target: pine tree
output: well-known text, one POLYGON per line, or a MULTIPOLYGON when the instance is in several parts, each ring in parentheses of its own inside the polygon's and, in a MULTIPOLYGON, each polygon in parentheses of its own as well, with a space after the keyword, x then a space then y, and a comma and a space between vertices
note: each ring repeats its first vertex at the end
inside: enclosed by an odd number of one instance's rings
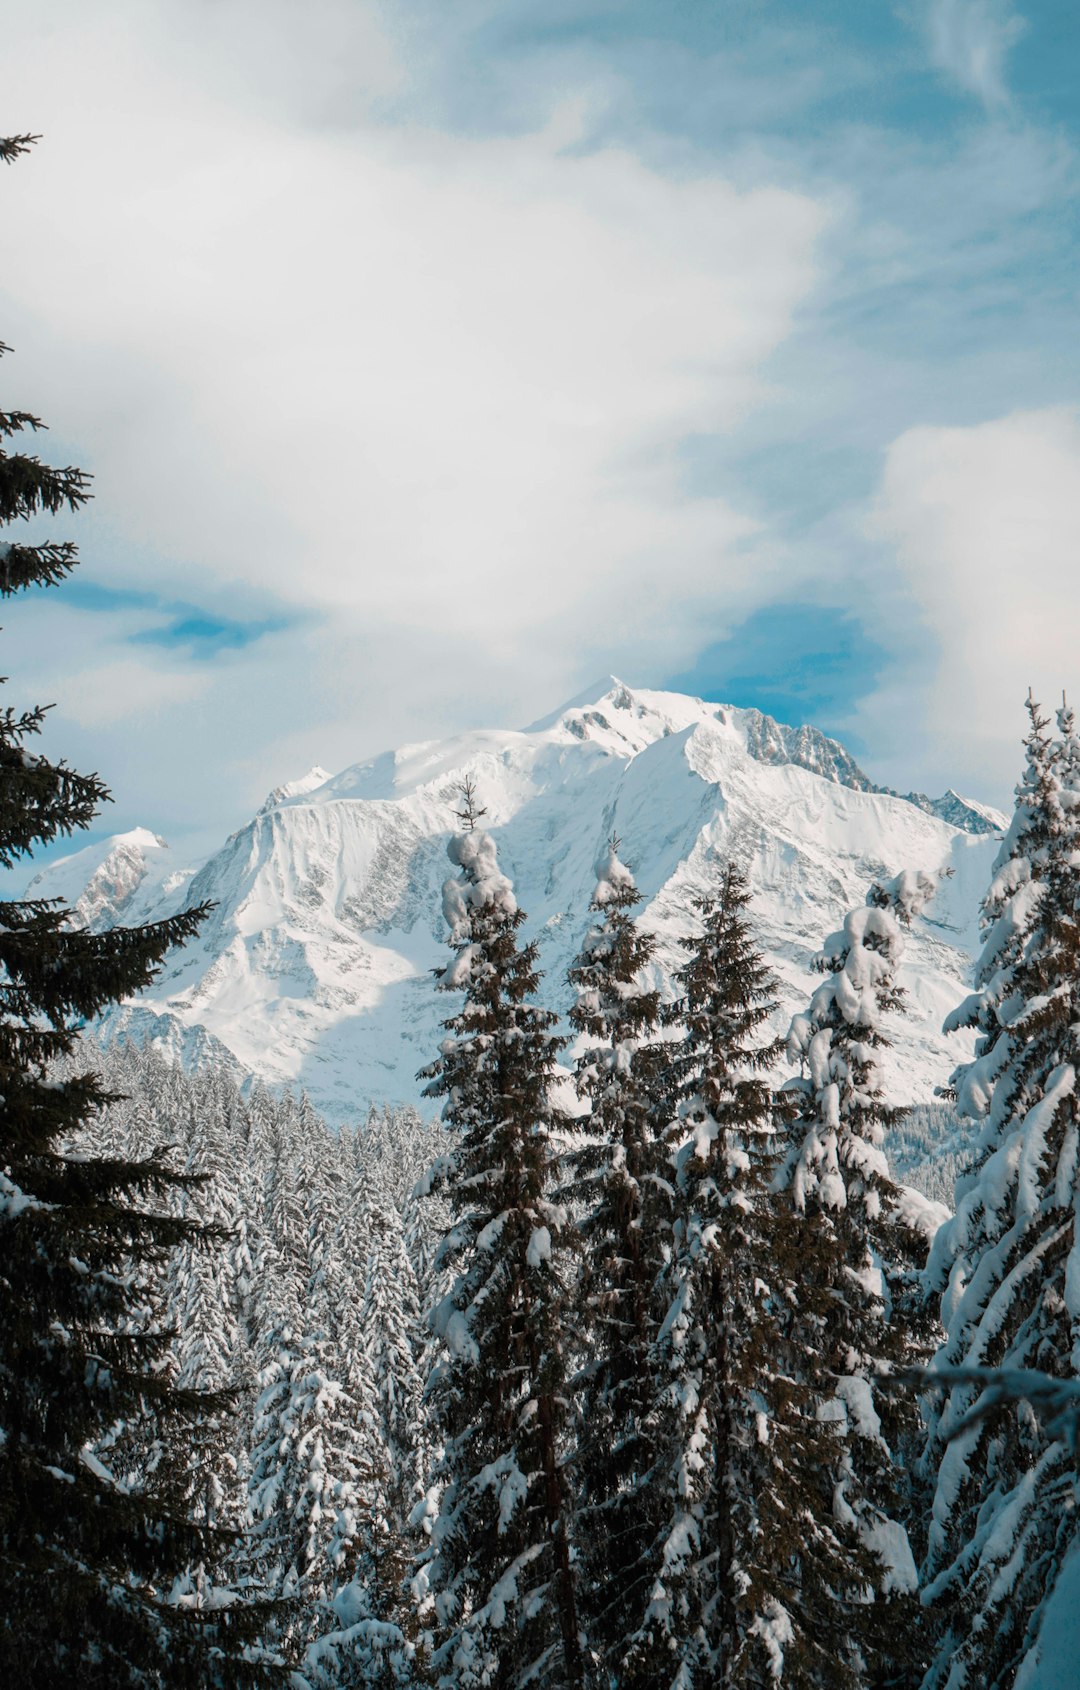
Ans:
POLYGON ((293 1334, 282 1330, 271 1357, 260 1373, 249 1502, 259 1560, 268 1568, 268 1582, 277 1593, 292 1598, 301 1594, 313 1605, 325 1607, 336 1587, 350 1575, 365 1493, 371 1479, 363 1432, 349 1398, 329 1370, 326 1341, 318 1337, 293 1334))
POLYGON ((386 1457, 390 1515, 401 1528, 425 1489, 428 1463, 422 1409, 423 1384, 418 1365, 420 1312, 414 1272, 406 1250, 401 1218, 395 1208, 373 1201, 365 1208, 363 1237, 368 1241, 360 1325, 361 1340, 374 1398, 376 1421, 386 1457))
POLYGON ((619 859, 615 838, 600 864, 591 907, 595 919, 568 977, 577 994, 568 1019, 584 1043, 576 1062, 575 1087, 590 1112, 575 1123, 581 1143, 568 1158, 572 1178, 567 1195, 581 1214, 582 1268, 578 1290, 578 1337, 587 1360, 574 1383, 577 1427, 573 1462, 582 1618, 596 1670, 613 1678, 622 1670, 628 1614, 645 1609, 653 1572, 651 1553, 660 1524, 655 1490, 648 1482, 657 1454, 653 1444, 651 1347, 660 1321, 654 1286, 662 1267, 669 1187, 659 1131, 664 1121, 666 1054, 659 1044, 660 998, 645 979, 655 942, 638 929, 633 913, 641 901, 632 874, 619 859))
POLYGON ((885 1133, 895 1114, 884 1098, 879 1056, 888 1043, 881 1016, 904 1006, 895 975, 904 945, 904 930, 932 897, 939 881, 932 875, 907 872, 871 887, 865 906, 849 912, 842 930, 829 938, 813 964, 825 977, 804 1013, 794 1017, 788 1039, 789 1054, 803 1072, 785 1088, 792 1108, 789 1149, 779 1181, 797 1214, 811 1216, 834 1245, 826 1360, 835 1380, 831 1406, 844 1432, 845 1446, 834 1510, 850 1524, 878 1565, 872 1578, 873 1612, 864 1615, 864 1653, 872 1670, 901 1677, 916 1670, 922 1639, 914 1615, 915 1566, 906 1528, 914 1513, 906 1461, 918 1428, 910 1392, 897 1388, 893 1375, 926 1354, 928 1323, 919 1315, 914 1283, 926 1253, 922 1239, 905 1221, 884 1148, 885 1133))
POLYGON ((465 787, 465 832, 451 840, 450 855, 461 874, 445 883, 444 905, 456 954, 439 981, 445 989, 466 992, 463 1007, 448 1020, 439 1059, 426 1072, 429 1094, 446 1098, 444 1117, 456 1139, 431 1176, 445 1191, 454 1215, 442 1252, 458 1271, 450 1293, 433 1315, 448 1352, 428 1383, 434 1434, 443 1442, 441 1508, 417 1571, 416 1588, 434 1625, 439 1684, 457 1687, 581 1684, 582 1672, 563 1465, 568 1227, 565 1211, 551 1199, 555 1174, 552 1136, 559 1121, 549 1095, 559 1041, 551 1014, 529 1002, 537 986, 535 945, 519 948, 517 935, 523 919, 488 834, 475 829, 474 793, 465 787))
MULTIPOLYGON (((973 1027, 978 1034, 975 1059, 958 1069, 950 1081, 959 1113, 973 1119, 988 1119, 999 1077, 1008 1072, 1016 1048, 1008 1011, 1014 988, 1014 975, 1035 922, 1045 885, 1042 869, 1054 824, 1055 794, 1060 785, 1055 767, 1060 752, 1044 732, 1050 722, 1029 693, 1026 705, 1030 725, 1024 741, 1025 767, 1016 789, 1013 817, 995 861, 991 882, 980 909, 983 946, 975 971, 975 990, 945 1019, 945 1032, 973 1027)), ((998 1119, 1009 1104, 1007 1085, 998 1098, 998 1119)))
POLYGON ((840 1452, 836 1424, 819 1413, 827 1383, 817 1355, 831 1300, 814 1282, 833 1259, 817 1228, 793 1218, 768 1190, 775 1167, 776 1102, 768 1078, 782 1047, 764 1034, 775 1009, 775 982, 754 945, 746 914, 750 898, 744 875, 729 862, 716 891, 696 900, 702 932, 685 940, 686 962, 677 977, 680 995, 670 1014, 682 1035, 672 1048, 678 1108, 667 1133, 673 1184, 669 1261, 659 1283, 666 1310, 652 1350, 658 1459, 647 1484, 664 1503, 648 1605, 633 1634, 622 1681, 683 1686, 849 1685, 854 1683, 852 1621, 871 1563, 832 1507, 840 1452))
MULTIPOLYGON (((174 1333, 176 1383, 184 1390, 209 1393, 208 1411, 188 1426, 174 1442, 170 1458, 188 1510, 196 1520, 237 1529, 242 1521, 243 1501, 238 1482, 235 1444, 237 1403, 232 1393, 246 1383, 251 1361, 244 1351, 237 1316, 237 1302, 229 1251, 217 1244, 209 1249, 200 1237, 179 1245, 170 1262, 165 1295, 167 1321, 174 1333)), ((214 1238, 232 1239, 237 1218, 235 1169, 212 1112, 212 1099, 204 1096, 202 1114, 191 1105, 187 1171, 200 1177, 201 1184, 182 1194, 181 1211, 213 1231, 214 1238)))
MULTIPOLYGON (((169 1586, 195 1561, 211 1562, 221 1547, 165 1494, 119 1484, 92 1451, 113 1427, 151 1403, 159 1423, 205 1409, 205 1399, 176 1392, 156 1364, 168 1345, 167 1333, 144 1330, 137 1309, 139 1267, 196 1234, 197 1226, 167 1212, 167 1196, 190 1183, 159 1154, 139 1161, 85 1156, 66 1150, 108 1096, 96 1076, 62 1071, 83 1023, 113 1002, 150 984, 168 948, 193 936, 207 911, 198 907, 159 924, 96 935, 72 928, 58 902, 4 899, 0 905, 0 1624, 0 1681, 15 1690, 52 1681, 121 1690, 125 1687, 239 1683, 265 1677, 257 1663, 239 1658, 245 1630, 241 1613, 168 1603, 169 1586)), ((35 848, 88 825, 109 795, 101 782, 27 749, 44 724, 43 709, 0 711, 0 867, 11 869, 35 848)), ((43 513, 77 512, 89 496, 87 478, 78 468, 54 469, 29 453, 0 449, 0 525, 31 521, 43 513)), ((59 583, 77 562, 73 542, 20 540, 0 544, 0 595, 59 583)), ((44 426, 27 411, 0 412, 0 440, 16 443, 44 426)), ((0 143, 0 157, 9 163, 34 139, 17 135, 0 143)))
POLYGON ((1029 1404, 998 1382, 1042 1375, 1041 1392, 1080 1376, 1080 1253, 1076 1233, 1080 1120, 1076 1097, 1080 1011, 1080 807, 1074 720, 1066 705, 1059 716, 1060 741, 1046 737, 1047 720, 1030 697, 1027 765, 984 907, 985 945, 976 970, 976 991, 951 1019, 980 1029, 975 1060, 954 1077, 961 1106, 985 1119, 972 1171, 957 1181, 956 1216, 941 1229, 927 1273, 932 1287, 941 1291, 946 1341, 934 1365, 973 1374, 946 1392, 943 1407, 931 1413, 926 1465, 936 1481, 925 1593, 943 1633, 926 1685, 1008 1687, 1037 1644, 1041 1613, 1075 1533, 1073 1438, 1059 1427, 1041 1425, 1029 1404))

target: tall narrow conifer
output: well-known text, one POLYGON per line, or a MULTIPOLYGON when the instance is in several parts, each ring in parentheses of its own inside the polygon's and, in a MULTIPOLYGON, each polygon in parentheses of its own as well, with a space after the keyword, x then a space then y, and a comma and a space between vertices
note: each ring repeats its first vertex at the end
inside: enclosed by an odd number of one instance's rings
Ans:
POLYGON ((1017 788, 1016 807, 984 905, 985 945, 976 970, 976 991, 956 1011, 949 1024, 974 1025, 980 1034, 974 1060, 954 1077, 963 1110, 985 1119, 972 1170, 957 1181, 955 1216, 938 1233, 927 1276, 939 1294, 947 1336, 936 1365, 973 1372, 972 1379, 954 1384, 931 1413, 926 1463, 935 1485, 925 1596, 942 1635, 926 1684, 934 1690, 1037 1685, 1041 1617, 1066 1553, 1076 1541, 1074 1427, 1041 1423, 1014 1384, 1030 1374, 1044 1392, 1080 1379, 1080 1245, 1075 1221, 1080 1195, 1080 1109, 1076 1100, 1080 1062, 1080 808, 1075 725, 1066 705, 1059 716, 1060 739, 1047 737, 1048 721, 1030 697, 1026 770, 1017 788))
POLYGON ((831 1311, 823 1336, 823 1361, 833 1380, 826 1411, 834 1414, 843 1433, 844 1447, 833 1512, 852 1527, 871 1559, 867 1595, 874 1598, 858 1622, 865 1667, 856 1683, 890 1682, 915 1672, 922 1643, 914 1603, 916 1569, 906 1527, 914 1515, 906 1461, 918 1428, 910 1392, 897 1387, 893 1375, 926 1353, 912 1285, 926 1253, 922 1237, 909 1225, 885 1155, 885 1132, 895 1113, 886 1102, 879 1057, 888 1042, 882 1016, 903 1007, 903 992, 895 980, 906 928, 932 897, 939 882, 933 875, 907 872, 870 888, 865 906, 849 911, 842 930, 830 936, 813 964, 824 977, 805 1011, 792 1020, 787 1050, 802 1072, 785 1087, 790 1106, 789 1147, 778 1182, 797 1215, 809 1218, 833 1249, 823 1255, 831 1311))
POLYGON ((478 829, 473 790, 465 788, 464 831, 450 842, 450 856, 461 873, 446 882, 443 899, 455 953, 439 984, 465 994, 463 1007, 447 1021, 440 1057, 426 1072, 429 1095, 445 1097, 444 1118, 455 1140, 431 1176, 451 1205, 452 1223, 441 1250, 457 1277, 433 1317, 447 1349, 428 1385, 434 1436, 443 1443, 441 1507, 417 1575, 417 1589, 434 1624, 437 1682, 448 1687, 579 1685, 582 1669, 564 1473, 566 1394, 564 1374, 568 1224, 564 1208, 552 1200, 555 1175, 552 1135, 559 1121, 550 1093, 559 1041, 551 1014, 530 1002, 538 983, 535 946, 519 947, 517 935, 524 918, 498 865, 493 839, 478 829))
POLYGON ((667 1307, 654 1347, 659 1455, 652 1483, 666 1501, 663 1529, 655 1547, 655 1581, 627 1657, 628 1680, 675 1686, 843 1686, 856 1683, 852 1611, 858 1604, 872 1564, 832 1505, 840 1452, 837 1427, 820 1412, 826 1381, 817 1355, 831 1300, 819 1282, 833 1257, 816 1228, 792 1214, 768 1189, 776 1163, 777 1106, 768 1078, 782 1048, 766 1029, 775 1008, 775 982, 754 944, 747 917, 749 891, 740 869, 728 863, 717 890, 696 901, 702 932, 684 941, 688 957, 677 978, 681 996, 671 1012, 683 1037, 674 1044, 678 1108, 667 1134, 673 1190, 669 1264, 659 1284, 667 1307))
POLYGON ((569 1161, 574 1176, 568 1192, 581 1211, 582 1269, 579 1284, 579 1335, 585 1359, 575 1384, 577 1426, 573 1464, 581 1608, 593 1661, 614 1682, 623 1672, 628 1616, 645 1608, 653 1576, 651 1553, 660 1524, 656 1487, 650 1481, 656 1457, 651 1352, 661 1309, 654 1289, 664 1261, 670 1185, 661 1138, 668 1054, 659 1043, 660 992, 645 978, 655 942, 639 930, 633 913, 641 900, 631 873, 618 857, 618 841, 613 839, 600 864, 592 902, 593 922, 569 977, 576 994, 569 1020, 584 1042, 576 1064, 575 1087, 590 1111, 575 1123, 579 1142, 569 1161))

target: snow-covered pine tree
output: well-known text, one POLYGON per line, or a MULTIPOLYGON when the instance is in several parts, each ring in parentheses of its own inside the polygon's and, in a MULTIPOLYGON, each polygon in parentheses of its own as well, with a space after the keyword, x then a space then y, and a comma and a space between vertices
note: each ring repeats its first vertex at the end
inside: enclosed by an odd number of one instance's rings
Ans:
MULTIPOLYGON (((1056 766, 1061 751, 1045 732, 1050 723, 1030 693, 1026 702, 1029 723, 1024 742, 1025 766, 1015 792, 1014 813, 993 867, 991 882, 983 899, 980 922, 984 945, 975 968, 974 989, 945 1019, 945 1032, 972 1027, 978 1034, 975 1059, 958 1069, 950 1081, 959 1114, 974 1119, 989 1119, 998 1078, 1007 1071, 1015 1051, 1009 1011, 1013 994, 1013 976, 1036 920, 1045 885, 1043 868, 1054 822, 1055 794, 1061 784, 1056 766)), ((998 1102, 1004 1108, 1007 1087, 998 1102)))
POLYGON ((801 1065, 801 1074, 784 1087, 791 1109, 788 1152, 777 1182, 798 1216, 809 1216, 836 1245, 824 1360, 834 1376, 831 1409, 844 1429, 845 1449, 834 1507, 837 1518, 847 1520, 876 1561, 872 1608, 862 1616, 867 1670, 911 1674, 923 1641, 913 1618, 915 1567, 907 1530, 914 1514, 906 1463, 917 1430, 914 1404, 889 1378, 898 1368, 917 1363, 925 1356, 930 1323, 920 1320, 913 1286, 926 1254, 922 1237, 908 1224, 884 1151, 885 1132, 895 1113, 885 1101, 879 1056, 888 1043, 881 1016, 904 1006, 895 973, 904 947, 904 930, 929 902, 940 883, 935 875, 909 871, 871 887, 864 907, 849 911, 842 930, 830 936, 812 965, 825 976, 805 1012, 794 1017, 788 1037, 788 1057, 801 1065))
POLYGON ((423 1384, 418 1363, 420 1344, 420 1310, 415 1275, 406 1249, 401 1216, 394 1207, 371 1200, 364 1211, 362 1237, 367 1245, 361 1316, 361 1340, 373 1392, 378 1433, 386 1453, 387 1499, 391 1518, 400 1532, 426 1486, 428 1463, 422 1402, 423 1384))
MULTIPOLYGON (((152 981, 168 948, 193 936, 206 912, 199 907, 156 925, 92 934, 73 928, 57 902, 6 899, 0 902, 0 1447, 0 1680, 12 1690, 55 1682, 109 1690, 258 1681, 264 1669, 240 1659, 245 1623, 236 1610, 196 1611, 163 1599, 173 1579, 195 1560, 212 1561, 218 1546, 161 1492, 120 1486, 91 1450, 113 1425, 151 1403, 162 1424, 186 1406, 155 1365, 169 1340, 132 1320, 137 1264, 195 1234, 196 1226, 164 1211, 164 1197, 186 1184, 161 1156, 137 1162, 64 1153, 107 1094, 95 1076, 49 1073, 73 1049, 83 1021, 152 981)), ((26 743, 41 730, 44 711, 0 712, 0 866, 9 870, 38 846, 88 825, 109 795, 100 781, 28 751, 26 743)), ((77 468, 53 469, 29 453, 0 449, 0 525, 78 510, 88 497, 87 479, 77 468)), ((0 595, 61 582, 77 562, 73 543, 25 540, 0 543, 0 595)), ((0 412, 0 441, 9 442, 43 427, 33 414, 17 410, 0 412)), ((0 157, 10 163, 32 140, 20 135, 0 143, 0 157)))
POLYGON ((593 923, 568 976, 576 997, 568 1019, 584 1043, 576 1062, 575 1087, 590 1112, 575 1122, 579 1141, 567 1159, 571 1177, 567 1194, 581 1214, 582 1266, 578 1288, 578 1338, 585 1361, 575 1382, 576 1432, 573 1462, 581 1617, 595 1671, 605 1683, 623 1671, 628 1615, 644 1612, 654 1575, 652 1551, 661 1523, 656 1488, 648 1483, 656 1457, 652 1408, 651 1346, 660 1324, 655 1288, 667 1238, 668 1174, 662 1141, 667 1054, 659 1044, 660 997, 645 977, 656 943, 639 929, 633 915, 641 900, 631 872, 620 859, 615 837, 597 867, 598 878, 591 904, 593 923))
POLYGON ((416 1667, 410 1639, 416 1631, 415 1608, 405 1586, 411 1549, 406 1536, 407 1518, 421 1493, 425 1426, 421 1381, 409 1341, 409 1316, 418 1323, 420 1313, 411 1292, 412 1268, 405 1254, 397 1211, 376 1202, 373 1217, 372 1172, 349 1146, 334 1173, 335 1181, 349 1164, 353 1173, 326 1256, 325 1308, 335 1373, 350 1400, 353 1420, 362 1428, 368 1477, 350 1578, 339 1586, 330 1604, 335 1624, 309 1650, 307 1670, 314 1683, 340 1687, 406 1683, 416 1667))
POLYGON ((1080 1067, 1080 814, 1074 720, 1066 705, 1059 717, 1061 740, 1047 738, 1048 722, 1030 698, 1026 769, 984 907, 985 945, 975 973, 976 988, 949 1023, 976 1026, 981 1034, 974 1061, 954 1077, 960 1107, 985 1119, 972 1170, 957 1181, 955 1217, 940 1230, 927 1272, 931 1290, 940 1291, 947 1338, 935 1365, 982 1370, 985 1379, 955 1385, 931 1416, 926 1463, 936 1482, 924 1597, 939 1622, 942 1638, 925 1684, 935 1690, 1038 1684, 1037 1651, 1040 1620, 1065 1554, 1075 1541, 1075 1458, 1069 1435, 1042 1426, 1027 1402, 1008 1400, 994 1380, 1022 1378, 1025 1371, 1066 1382, 1080 1378, 1080 1275, 1077 1071, 1080 1067))
POLYGON ((638 1609, 625 1663, 615 1682, 679 1686, 854 1685, 852 1615, 870 1571, 870 1559, 834 1515, 832 1483, 840 1457, 836 1424, 819 1415, 823 1382, 816 1353, 830 1297, 813 1282, 826 1276, 834 1255, 817 1229, 787 1213, 771 1193, 777 1106, 768 1078, 782 1046, 766 1032, 775 1007, 775 982, 754 943, 747 916, 749 886, 736 864, 726 864, 717 890, 695 901, 702 932, 683 941, 688 957, 677 977, 680 995, 669 1016, 683 1035, 672 1047, 677 1112, 667 1131, 672 1192, 669 1260, 658 1285, 666 1308, 653 1348, 655 1465, 645 1484, 662 1507, 646 1609, 638 1609))
POLYGON ((259 1377, 260 1392, 256 1407, 248 1505, 254 1556, 268 1592, 300 1603, 299 1626, 322 1630, 335 1592, 353 1576, 362 1523, 369 1511, 373 1480, 370 1458, 371 1427, 361 1424, 353 1403, 330 1370, 325 1339, 281 1330, 259 1377))
MULTIPOLYGON (((230 1252, 219 1245, 209 1250, 200 1239, 185 1240, 171 1255, 164 1302, 169 1326, 174 1330, 175 1383, 183 1390, 211 1393, 207 1411, 192 1422, 181 1437, 174 1439, 169 1457, 187 1507, 197 1521, 238 1529, 243 1515, 243 1498, 237 1479, 235 1394, 249 1381, 252 1362, 242 1343, 230 1252)), ((237 1173, 220 1122, 212 1113, 213 1099, 207 1095, 205 1116, 190 1108, 187 1172, 201 1177, 201 1183, 182 1195, 181 1210, 228 1241, 235 1232, 237 1173)))
POLYGON ((556 1171, 552 1135, 559 1119, 550 1097, 554 1066, 562 1042, 553 1031, 554 1015, 530 1002, 538 984, 535 944, 519 948, 517 934, 524 918, 498 865, 494 841, 476 826, 472 784, 465 786, 464 832, 450 840, 449 854, 460 872, 444 887, 444 906, 456 956, 439 978, 443 989, 465 992, 464 1004, 448 1021, 439 1059, 425 1071, 429 1095, 442 1096, 455 1143, 433 1168, 430 1182, 444 1189, 454 1215, 442 1252, 458 1268, 451 1292, 432 1315, 448 1351, 427 1385, 434 1433, 445 1449, 436 1477, 442 1488, 440 1511, 418 1565, 415 1587, 434 1628, 438 1683, 459 1690, 489 1685, 578 1686, 582 1672, 564 1471, 568 1223, 564 1209, 551 1199, 556 1171))

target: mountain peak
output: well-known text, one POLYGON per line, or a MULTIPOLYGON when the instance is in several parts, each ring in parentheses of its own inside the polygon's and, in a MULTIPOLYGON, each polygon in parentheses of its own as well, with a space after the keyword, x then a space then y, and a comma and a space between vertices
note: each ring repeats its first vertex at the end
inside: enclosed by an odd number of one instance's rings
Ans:
POLYGON ((963 1054, 940 1035, 941 1009, 970 965, 970 920, 995 847, 996 818, 950 793, 943 800, 881 792, 839 742, 811 727, 786 727, 763 713, 636 686, 607 675, 525 733, 492 728, 403 746, 329 777, 321 766, 276 788, 257 815, 201 866, 194 881, 167 868, 168 854, 148 832, 122 837, 42 872, 43 892, 56 891, 93 928, 156 918, 203 898, 217 905, 198 942, 170 957, 159 981, 111 1017, 111 1031, 173 1042, 185 1061, 202 1061, 197 1038, 217 1040, 247 1070, 271 1082, 303 1085, 331 1117, 344 1120, 373 1100, 419 1103, 414 1073, 437 1043, 443 1006, 428 984, 445 942, 441 894, 460 781, 471 775, 536 938, 553 1008, 567 1008, 566 975, 590 922, 598 855, 617 831, 643 901, 642 919, 657 939, 656 968, 669 979, 718 859, 733 857, 746 868, 755 892, 755 919, 781 984, 785 1012, 805 998, 807 961, 876 875, 954 867, 936 903, 933 927, 913 939, 906 985, 914 1009, 897 1086, 930 1091, 963 1054))
POLYGON ((632 707, 632 693, 618 677, 610 674, 599 678, 552 711, 521 729, 524 734, 533 735, 548 732, 557 727, 567 715, 586 709, 599 707, 602 703, 612 701, 616 694, 626 694, 626 702, 614 707, 623 708, 632 707))
POLYGON ((67 904, 72 925, 100 930, 115 925, 119 920, 137 921, 145 903, 156 900, 174 870, 166 840, 142 826, 126 832, 106 837, 52 862, 33 876, 27 887, 26 896, 56 898, 67 904))
POLYGON ((331 778, 330 772, 317 763, 304 775, 294 780, 283 783, 271 791, 257 813, 262 815, 289 802, 305 796, 321 787, 331 778))

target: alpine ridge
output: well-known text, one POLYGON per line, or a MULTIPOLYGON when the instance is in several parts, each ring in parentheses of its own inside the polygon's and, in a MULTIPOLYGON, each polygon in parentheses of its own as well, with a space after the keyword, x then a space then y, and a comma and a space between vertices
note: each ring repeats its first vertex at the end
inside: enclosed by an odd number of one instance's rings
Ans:
POLYGON ((966 1035, 942 1036, 941 1020, 966 986, 976 939, 975 914, 1004 818, 951 792, 938 801, 875 788, 840 744, 812 728, 787 728, 763 715, 676 694, 634 689, 611 677, 524 731, 485 730, 401 747, 328 777, 321 768, 276 789, 254 817, 195 871, 174 864, 163 841, 142 828, 89 847, 44 868, 30 884, 33 896, 64 896, 82 924, 101 930, 120 920, 151 921, 207 899, 217 905, 197 940, 176 957, 150 991, 109 1013, 101 1032, 149 1039, 196 1068, 211 1055, 235 1071, 303 1088, 332 1121, 354 1118, 371 1102, 418 1103, 417 1070, 436 1044, 442 1014, 429 974, 445 958, 441 896, 460 780, 469 773, 539 945, 546 999, 563 1014, 571 1001, 564 977, 584 933, 598 854, 615 831, 644 898, 642 926, 656 936, 655 978, 666 989, 698 894, 730 855, 750 876, 755 927, 782 984, 778 1028, 804 994, 808 960, 874 879, 906 868, 953 872, 913 930, 901 977, 909 1007, 886 1077, 898 1102, 928 1097, 969 1051, 966 1035))

